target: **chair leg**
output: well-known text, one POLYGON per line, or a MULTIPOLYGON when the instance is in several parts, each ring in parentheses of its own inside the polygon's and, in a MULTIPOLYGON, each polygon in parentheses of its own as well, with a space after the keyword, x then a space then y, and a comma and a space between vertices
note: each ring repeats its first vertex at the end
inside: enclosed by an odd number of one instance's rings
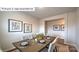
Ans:
POLYGON ((57 52, 57 48, 55 46, 55 50, 54 48, 53 52, 57 52))

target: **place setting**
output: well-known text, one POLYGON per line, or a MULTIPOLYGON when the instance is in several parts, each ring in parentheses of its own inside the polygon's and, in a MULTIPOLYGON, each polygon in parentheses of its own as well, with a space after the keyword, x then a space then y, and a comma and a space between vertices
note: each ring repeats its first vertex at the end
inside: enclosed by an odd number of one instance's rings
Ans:
POLYGON ((19 46, 20 44, 20 48, 24 48, 28 46, 29 46, 29 42, 27 41, 22 41, 24 42, 20 42, 19 46))
POLYGON ((46 40, 42 39, 43 40, 38 40, 37 43, 38 45, 42 45, 46 43, 46 40))

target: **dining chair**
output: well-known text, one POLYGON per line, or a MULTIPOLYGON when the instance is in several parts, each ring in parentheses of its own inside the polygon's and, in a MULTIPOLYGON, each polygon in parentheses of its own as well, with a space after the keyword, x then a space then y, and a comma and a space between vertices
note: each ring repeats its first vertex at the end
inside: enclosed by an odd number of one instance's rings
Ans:
POLYGON ((33 35, 31 33, 29 36, 28 34, 28 39, 33 39, 33 35))
POLYGON ((58 38, 58 35, 51 44, 50 42, 48 49, 48 52, 53 52, 55 48, 55 44, 58 38))
POLYGON ((28 38, 28 36, 26 34, 24 37, 23 35, 23 40, 27 40, 28 38))

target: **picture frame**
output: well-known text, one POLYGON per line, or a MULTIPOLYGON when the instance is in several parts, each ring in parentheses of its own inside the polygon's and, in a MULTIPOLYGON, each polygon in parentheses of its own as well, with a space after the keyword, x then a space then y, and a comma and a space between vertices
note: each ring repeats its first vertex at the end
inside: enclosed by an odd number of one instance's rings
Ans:
POLYGON ((64 24, 61 24, 60 27, 61 27, 61 31, 64 31, 64 24))
POLYGON ((57 25, 53 25, 53 30, 56 31, 60 31, 60 25, 58 24, 59 25, 55 24, 57 25))
POLYGON ((31 33, 32 31, 32 24, 24 23, 24 33, 31 33))
POLYGON ((23 22, 18 20, 12 19, 8 19, 8 32, 22 32, 22 30, 23 22))

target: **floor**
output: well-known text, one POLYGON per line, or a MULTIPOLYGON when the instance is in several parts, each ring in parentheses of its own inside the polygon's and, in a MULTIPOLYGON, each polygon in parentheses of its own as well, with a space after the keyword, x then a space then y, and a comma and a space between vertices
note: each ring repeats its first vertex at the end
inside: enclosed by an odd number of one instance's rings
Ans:
POLYGON ((76 48, 75 47, 70 45, 69 48, 70 52, 78 52, 76 48))

